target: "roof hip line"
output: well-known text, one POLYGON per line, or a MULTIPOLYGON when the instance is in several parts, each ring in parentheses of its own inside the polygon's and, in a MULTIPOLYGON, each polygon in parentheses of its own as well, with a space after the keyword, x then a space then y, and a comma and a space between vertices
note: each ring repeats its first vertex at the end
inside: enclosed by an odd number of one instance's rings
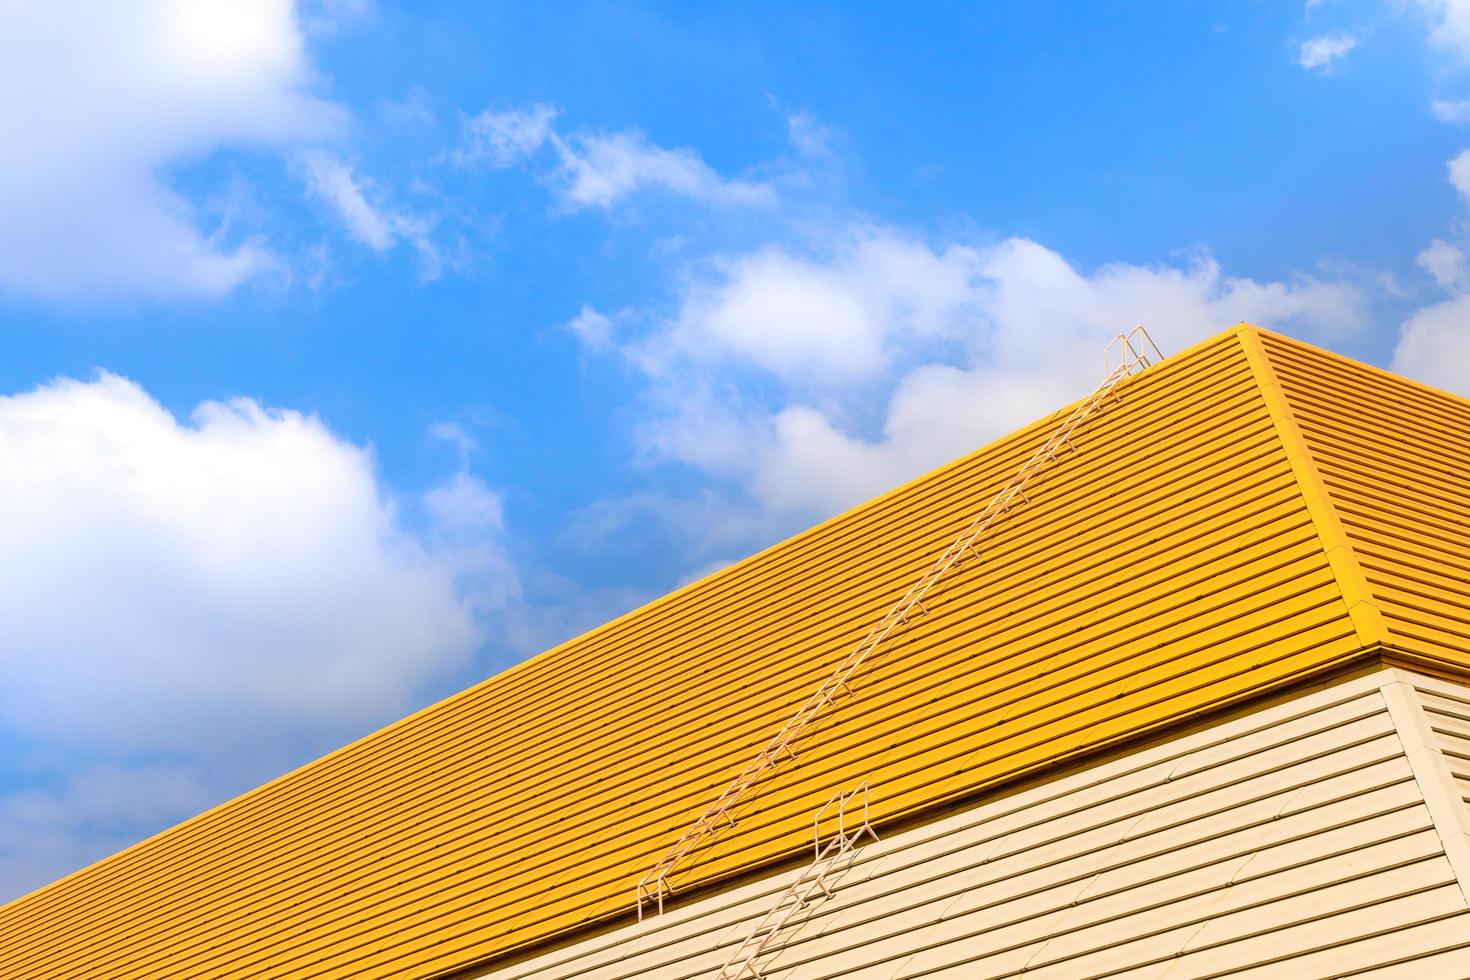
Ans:
POLYGON ((1275 432, 1285 451, 1288 461, 1360 642, 1366 647, 1390 645, 1391 635, 1329 493, 1262 341, 1260 328, 1242 322, 1234 328, 1254 378, 1266 404, 1275 432))

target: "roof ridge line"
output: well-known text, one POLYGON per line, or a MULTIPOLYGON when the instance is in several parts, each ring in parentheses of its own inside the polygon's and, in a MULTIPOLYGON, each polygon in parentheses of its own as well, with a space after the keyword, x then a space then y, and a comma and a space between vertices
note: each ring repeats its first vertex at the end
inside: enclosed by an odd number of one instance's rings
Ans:
POLYGON ((1264 399, 1276 434, 1286 453, 1288 461, 1358 637, 1365 647, 1392 644, 1391 634, 1330 495, 1261 339, 1262 331, 1250 324, 1242 323, 1234 328, 1253 377, 1264 399))

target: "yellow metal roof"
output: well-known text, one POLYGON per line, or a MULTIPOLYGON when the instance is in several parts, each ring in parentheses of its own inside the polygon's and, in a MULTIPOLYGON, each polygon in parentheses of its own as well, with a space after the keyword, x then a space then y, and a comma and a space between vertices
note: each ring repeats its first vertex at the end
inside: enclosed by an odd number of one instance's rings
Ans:
MULTIPOLYGON (((437 977, 605 919, 632 914, 635 883, 1055 426, 1060 412, 798 536, 567 643, 231 802, 0 909, 0 977, 437 977)), ((1097 417, 988 542, 985 560, 965 566, 926 615, 870 666, 852 701, 826 717, 795 765, 780 769, 731 831, 698 856, 685 888, 787 856, 808 845, 812 812, 834 792, 868 777, 879 820, 917 812, 1360 657, 1389 654, 1447 670, 1470 667, 1470 403, 1243 325, 1167 360, 1122 387, 1122 401, 1097 417)))

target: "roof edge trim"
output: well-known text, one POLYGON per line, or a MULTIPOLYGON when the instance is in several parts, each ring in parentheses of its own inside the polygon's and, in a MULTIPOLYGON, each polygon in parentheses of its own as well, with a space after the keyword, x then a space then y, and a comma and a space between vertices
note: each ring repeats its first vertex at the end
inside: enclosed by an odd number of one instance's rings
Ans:
POLYGON ((1428 653, 1422 653, 1404 648, 1400 646, 1389 645, 1384 647, 1380 653, 1380 661, 1386 666, 1409 670, 1461 685, 1470 685, 1470 671, 1465 664, 1428 653))
POLYGON ((1261 392, 1277 435, 1286 452, 1289 463, 1359 639, 1365 647, 1391 645, 1392 637, 1327 489, 1261 340, 1261 329, 1242 322, 1234 328, 1253 376, 1261 392))

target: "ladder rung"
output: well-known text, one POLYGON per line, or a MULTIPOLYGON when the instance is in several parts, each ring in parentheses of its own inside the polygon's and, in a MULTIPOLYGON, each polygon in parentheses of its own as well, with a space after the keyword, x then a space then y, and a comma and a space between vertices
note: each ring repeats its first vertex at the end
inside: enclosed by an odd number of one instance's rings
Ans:
MULTIPOLYGON (((875 653, 897 625, 909 626, 909 614, 916 605, 922 616, 930 612, 921 600, 951 568, 958 567, 965 552, 980 560, 979 542, 999 516, 1010 512, 1012 499, 1018 495, 1023 502, 1031 503, 1023 486, 1049 462, 1055 462, 1060 449, 1077 452, 1072 436, 1101 408, 1109 395, 1119 401, 1118 384, 1151 365, 1147 350, 1158 351, 1143 326, 1127 334, 1119 334, 1104 353, 1110 366, 1103 382, 1085 399, 1077 404, 1054 434, 1030 456, 1013 478, 996 494, 966 530, 866 636, 760 754, 721 794, 714 809, 726 819, 728 828, 737 826, 731 812, 765 772, 774 767, 782 751, 795 761, 794 743, 822 709, 833 704, 839 693, 853 694, 849 680, 870 654, 875 653), (1118 349, 1120 365, 1111 368, 1112 350, 1118 349)), ((665 890, 672 892, 666 877, 695 847, 685 839, 697 840, 720 832, 714 821, 701 818, 656 866, 658 887, 656 899, 661 912, 665 890)), ((636 894, 640 919, 645 902, 651 901, 642 882, 636 894)))

